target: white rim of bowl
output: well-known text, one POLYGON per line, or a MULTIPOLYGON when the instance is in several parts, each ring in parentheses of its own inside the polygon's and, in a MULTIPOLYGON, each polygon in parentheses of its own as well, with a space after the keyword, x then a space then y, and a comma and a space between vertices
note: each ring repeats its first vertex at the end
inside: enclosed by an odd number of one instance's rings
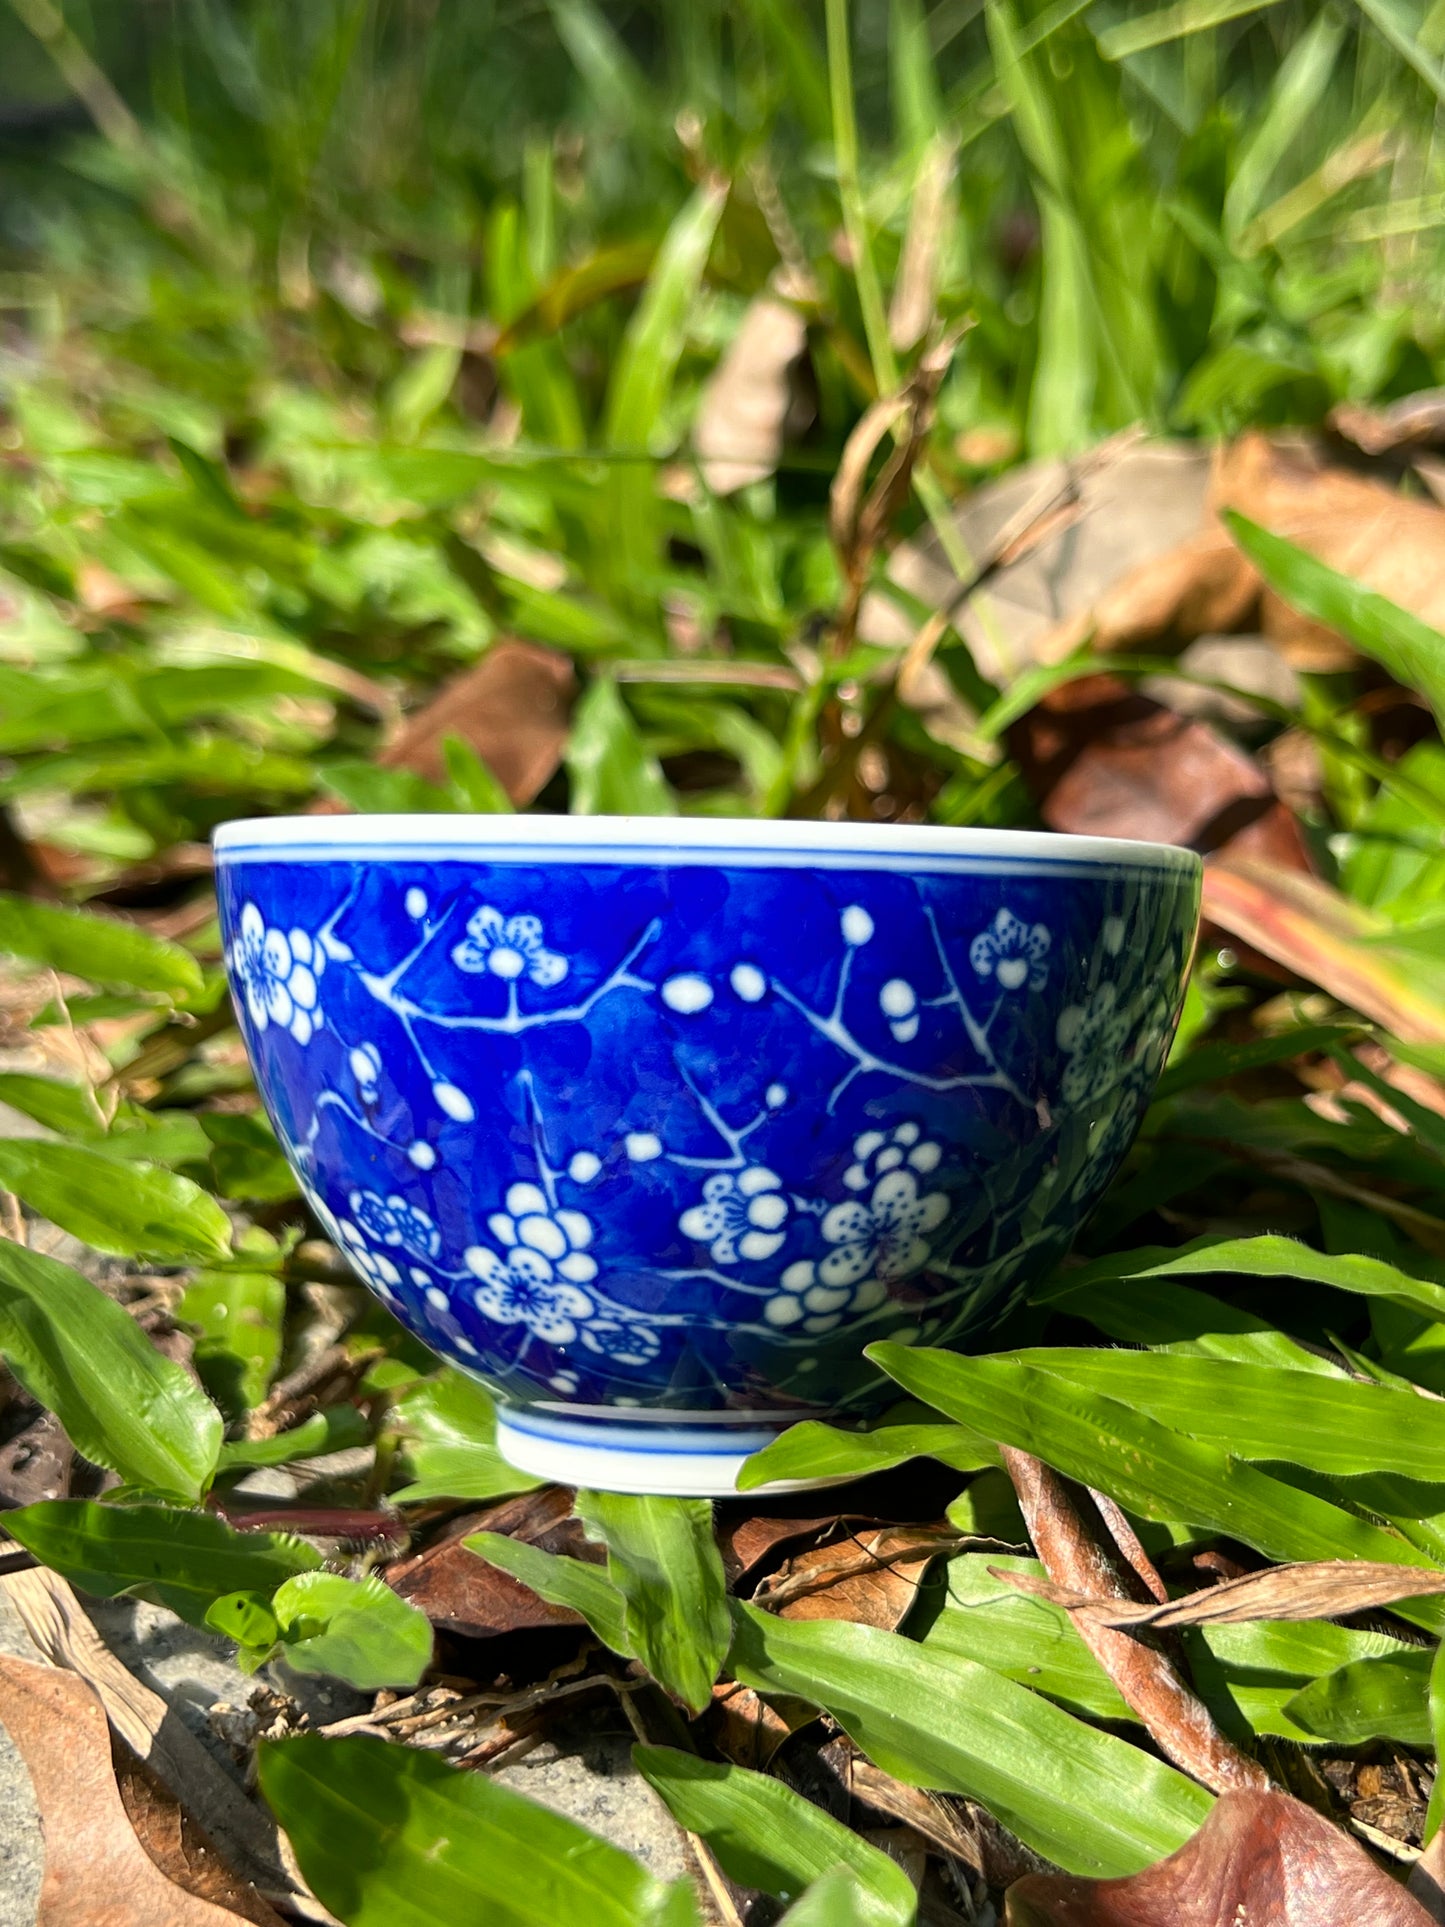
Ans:
POLYGON ((881 861, 1028 863, 1157 869, 1195 875, 1201 863, 1195 852, 1170 844, 1049 832, 890 824, 685 817, 440 814, 378 814, 339 816, 283 816, 238 820, 217 826, 212 838, 217 859, 324 860, 330 858, 484 854, 499 859, 578 857, 583 860, 722 861, 729 858, 836 863, 841 860, 881 861))

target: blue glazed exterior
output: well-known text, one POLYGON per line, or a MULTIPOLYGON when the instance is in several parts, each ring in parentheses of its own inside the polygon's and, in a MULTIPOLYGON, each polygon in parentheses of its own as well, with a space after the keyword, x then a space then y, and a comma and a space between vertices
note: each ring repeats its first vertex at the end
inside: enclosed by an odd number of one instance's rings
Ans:
POLYGON ((980 1342, 1027 1281, 1061 1253, 1128 1148, 1172 1038, 1197 919, 1198 869, 1190 862, 1070 860, 1067 838, 1054 856, 959 853, 849 854, 847 825, 830 852, 617 850, 490 846, 484 818, 467 846, 327 847, 324 820, 293 850, 248 843, 237 825, 219 851, 219 892, 227 961, 243 1031, 270 1118, 318 1216, 364 1280, 435 1352, 482 1377, 513 1407, 749 1414, 761 1421, 875 1410, 888 1391, 860 1353, 882 1337, 956 1346, 980 1342))

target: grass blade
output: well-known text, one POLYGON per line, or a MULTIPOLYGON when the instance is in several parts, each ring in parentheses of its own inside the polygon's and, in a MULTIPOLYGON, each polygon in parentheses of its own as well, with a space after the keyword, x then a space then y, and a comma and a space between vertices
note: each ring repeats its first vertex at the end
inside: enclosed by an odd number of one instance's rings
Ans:
POLYGON ((1385 597, 1338 573, 1300 547, 1266 530, 1239 513, 1225 509, 1222 516, 1237 543, 1277 593, 1300 612, 1336 630, 1381 664, 1400 685, 1423 693, 1445 731, 1445 635, 1385 597))

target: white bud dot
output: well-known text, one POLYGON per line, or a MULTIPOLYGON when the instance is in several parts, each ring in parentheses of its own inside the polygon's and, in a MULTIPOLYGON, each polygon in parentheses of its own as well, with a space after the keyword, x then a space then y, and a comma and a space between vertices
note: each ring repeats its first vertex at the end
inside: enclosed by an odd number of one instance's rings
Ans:
POLYGON ((413 887, 407 890, 405 897, 405 908, 408 915, 415 920, 422 918, 427 910, 427 897, 419 887, 413 887))
POLYGON ((868 912, 861 905, 850 905, 843 911, 840 919, 842 934, 846 943, 854 947, 866 944, 874 933, 874 923, 868 912))
POLYGON ((568 1166, 568 1173, 574 1182, 585 1184, 590 1182, 597 1176, 601 1167, 599 1158, 591 1151, 578 1151, 571 1159, 568 1166))
POLYGON ((761 971, 752 963, 740 963, 731 971, 730 981, 735 994, 745 1002, 754 1003, 762 999, 766 991, 766 981, 761 971))
POLYGON ((774 1083, 768 1087, 765 1096, 768 1107, 772 1109, 778 1109, 787 1101, 788 1093, 786 1086, 780 1083, 774 1083))
POLYGON ((884 985, 880 993, 880 1007, 889 1018, 904 1018, 913 1012, 916 1004, 916 996, 912 987, 906 980, 895 978, 884 985))
POLYGON ((436 1153, 432 1146, 420 1139, 412 1143, 408 1150, 407 1155, 414 1167, 423 1170, 430 1170, 436 1165, 436 1153))
POLYGON ((714 994, 711 986, 702 977, 692 974, 675 976, 662 985, 661 996, 668 1007, 680 1014, 693 1015, 705 1010, 713 1001, 714 994))
POLYGON ((434 1099, 446 1114, 457 1121, 465 1123, 473 1120, 475 1113, 470 1099, 458 1087, 446 1082, 437 1082, 432 1086, 434 1099))
POLYGON ((654 1160, 662 1154, 663 1147, 661 1141, 655 1134, 648 1132, 629 1133, 624 1141, 626 1153, 629 1159, 636 1162, 645 1162, 654 1160))

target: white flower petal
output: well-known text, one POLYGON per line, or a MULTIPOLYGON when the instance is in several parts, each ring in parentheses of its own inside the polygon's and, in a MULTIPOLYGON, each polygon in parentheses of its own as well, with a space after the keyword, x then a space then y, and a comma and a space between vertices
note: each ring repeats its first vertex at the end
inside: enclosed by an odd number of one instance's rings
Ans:
POLYGON ((936 1142, 926 1141, 915 1146, 908 1156, 908 1163, 915 1171, 926 1174, 937 1168, 942 1156, 941 1148, 936 1142))
POLYGON ((746 1217, 750 1225, 766 1231, 776 1231, 787 1218, 789 1208, 786 1198, 775 1192, 766 1192, 753 1198, 747 1208, 746 1217))
POLYGON ((488 1227, 492 1234, 500 1243, 509 1248, 517 1243, 517 1233, 514 1219, 508 1214, 499 1212, 490 1215, 488 1219, 488 1227))
POLYGON ((560 1209, 555 1214, 555 1220, 563 1230, 572 1246, 583 1249, 592 1242, 592 1225, 583 1213, 569 1209, 560 1209))
POLYGON ((577 1283, 586 1283, 596 1277, 598 1268, 595 1260, 585 1252, 574 1251, 567 1254, 558 1264, 557 1269, 561 1276, 577 1283))
POLYGON ((314 974, 305 964, 296 964, 287 978, 287 987, 295 1003, 308 1011, 314 1008, 317 1001, 317 986, 314 974))
POLYGON ((742 1258, 750 1262, 762 1262, 774 1255, 784 1242, 784 1234, 750 1230, 743 1235, 738 1242, 738 1249, 742 1258))
POLYGON ((868 1131, 856 1138, 853 1146, 855 1157, 866 1162, 886 1141, 883 1133, 876 1131, 868 1131))
POLYGON ((815 1281, 815 1268, 812 1260, 796 1260, 784 1270, 779 1281, 781 1285, 793 1292, 802 1292, 815 1281))
POLYGON ((546 1196, 538 1185, 526 1182, 516 1182, 508 1188, 505 1201, 508 1212, 517 1218, 539 1213, 545 1215, 548 1209, 546 1196))
POLYGON ((300 965, 311 965, 313 956, 313 943, 308 933, 298 928, 288 932, 288 942, 292 956, 300 965))
POLYGON ((801 1300, 790 1294, 778 1294, 766 1301, 763 1314, 765 1321, 778 1328, 785 1328, 797 1323, 804 1315, 801 1300))
POLYGON ((519 1220, 517 1228, 520 1242, 554 1261, 565 1255, 568 1248, 566 1236, 558 1224, 545 1215, 533 1214, 519 1220))
POLYGON ((863 1164, 855 1163, 848 1168, 844 1175, 844 1183, 847 1188, 856 1191, 866 1190, 868 1183, 868 1174, 863 1164))
POLYGON ((760 1192, 774 1191, 780 1188, 781 1179, 771 1170, 761 1166, 751 1166, 744 1170, 736 1179, 736 1188, 743 1196, 752 1196, 760 1192))

